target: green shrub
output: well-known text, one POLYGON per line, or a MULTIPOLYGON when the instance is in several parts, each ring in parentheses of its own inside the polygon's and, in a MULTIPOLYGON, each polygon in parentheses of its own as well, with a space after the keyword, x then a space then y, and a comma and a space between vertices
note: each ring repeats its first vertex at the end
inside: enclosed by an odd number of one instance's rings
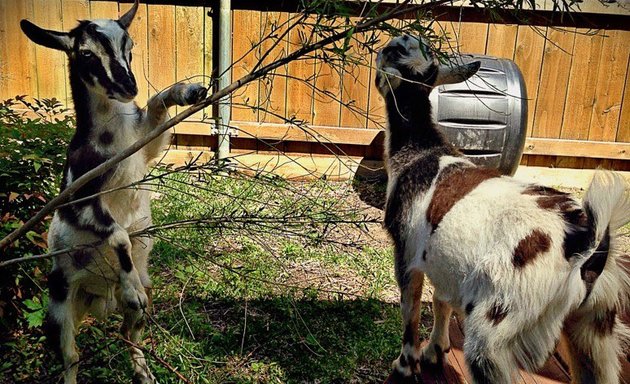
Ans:
MULTIPOLYGON (((59 192, 59 184, 65 160, 65 152, 73 132, 74 120, 63 107, 60 102, 54 99, 47 99, 28 101, 22 95, 0 103, 0 237, 4 237, 31 217, 59 192)), ((43 271, 48 270, 50 261, 42 261, 12 267, 1 271, 2 275, 7 277, 0 279, 0 330, 12 331, 26 327, 37 327, 41 322, 44 304, 47 298, 41 296, 43 284, 43 271)), ((18 257, 44 253, 47 249, 46 237, 49 220, 38 225, 23 238, 18 240, 0 254, 2 260, 18 257)))

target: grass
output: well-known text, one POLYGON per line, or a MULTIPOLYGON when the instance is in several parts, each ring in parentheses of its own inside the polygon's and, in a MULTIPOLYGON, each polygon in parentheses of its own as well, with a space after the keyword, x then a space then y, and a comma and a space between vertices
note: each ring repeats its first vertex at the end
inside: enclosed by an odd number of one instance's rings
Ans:
MULTIPOLYGON (((383 380, 399 350, 401 326, 389 244, 381 239, 370 239, 365 229, 380 227, 373 219, 379 212, 368 209, 355 197, 350 184, 312 183, 293 183, 271 178, 209 177, 197 174, 188 175, 174 174, 156 184, 158 196, 153 203, 156 226, 194 218, 205 218, 204 222, 185 227, 158 230, 151 258, 151 274, 154 282, 153 313, 148 322, 144 344, 151 353, 145 353, 160 384, 181 382, 173 369, 192 383, 362 383, 383 380), (359 226, 348 222, 365 222, 359 226), (204 191, 193 186, 203 185, 204 191)), ((82 358, 78 381, 108 383, 129 382, 132 372, 126 347, 117 337, 121 318, 114 315, 104 322, 88 319, 77 339, 82 358)), ((38 329, 17 333, 2 348, 8 359, 0 365, 0 382, 41 382, 58 380, 61 368, 43 345, 44 338, 38 329)))

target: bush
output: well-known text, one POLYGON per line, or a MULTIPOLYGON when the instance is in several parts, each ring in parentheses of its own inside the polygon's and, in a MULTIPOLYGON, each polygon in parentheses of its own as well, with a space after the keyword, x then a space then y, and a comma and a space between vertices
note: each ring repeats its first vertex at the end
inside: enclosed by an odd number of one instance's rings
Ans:
MULTIPOLYGON (((73 132, 74 121, 57 99, 47 99, 28 101, 22 95, 0 103, 0 186, 0 237, 4 237, 31 217, 59 192, 59 183, 65 160, 65 152, 73 132)), ((12 277, 0 279, 0 329, 14 331, 26 327, 35 327, 41 324, 46 300, 41 294, 43 271, 49 268, 50 260, 36 263, 20 265, 3 270, 1 275, 12 277)), ((2 259, 45 253, 47 249, 46 237, 49 220, 38 225, 25 236, 4 250, 2 259)))

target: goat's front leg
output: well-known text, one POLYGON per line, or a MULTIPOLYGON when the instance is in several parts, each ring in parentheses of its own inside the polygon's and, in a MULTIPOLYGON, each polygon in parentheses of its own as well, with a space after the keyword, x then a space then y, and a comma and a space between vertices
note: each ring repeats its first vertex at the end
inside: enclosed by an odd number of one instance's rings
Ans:
POLYGON ((434 322, 429 342, 422 350, 422 365, 434 365, 439 368, 443 365, 444 356, 450 349, 449 331, 450 317, 452 310, 451 306, 447 303, 438 299, 434 293, 433 300, 433 306, 434 322))
MULTIPOLYGON (((418 270, 408 269, 404 266, 396 269, 397 278, 401 293, 401 310, 404 329, 401 354, 392 364, 393 372, 385 383, 410 383, 414 382, 414 375, 420 373, 420 365, 421 353, 419 335, 419 330, 420 310, 422 290, 424 279, 424 273, 418 270)), ((397 255, 397 258, 404 257, 401 255, 397 255)))
MULTIPOLYGON (((193 105, 201 101, 206 97, 208 90, 202 83, 195 83, 191 84, 183 83, 178 83, 160 92, 150 98, 147 104, 146 111, 143 116, 144 120, 144 126, 150 131, 166 120, 168 109, 176 105, 182 106, 193 105)), ((170 134, 168 131, 150 143, 145 147, 149 158, 154 158, 158 156, 170 138, 170 134)))

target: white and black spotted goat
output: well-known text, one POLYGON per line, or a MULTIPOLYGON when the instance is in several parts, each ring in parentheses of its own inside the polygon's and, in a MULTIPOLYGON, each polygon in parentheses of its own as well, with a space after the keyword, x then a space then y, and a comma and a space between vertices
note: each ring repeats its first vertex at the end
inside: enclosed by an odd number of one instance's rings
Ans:
POLYGON ((463 81, 478 72, 479 62, 458 66, 441 66, 422 40, 403 35, 392 40, 378 55, 376 84, 386 103, 388 122, 386 149, 388 181, 385 225, 395 243, 395 270, 401 293, 401 305, 404 329, 402 351, 387 382, 412 382, 422 363, 439 364, 449 347, 448 324, 453 309, 464 318, 464 353, 469 370, 476 383, 510 383, 518 364, 530 370, 539 369, 553 351, 561 335, 568 341, 573 383, 618 383, 620 370, 618 355, 629 334, 616 315, 628 300, 630 279, 616 240, 616 231, 630 220, 630 194, 627 183, 620 175, 598 170, 581 204, 568 195, 550 188, 520 182, 491 170, 474 166, 443 138, 432 121, 429 92, 437 85, 463 81), (425 273, 435 287, 433 299, 434 325, 428 345, 421 349, 418 333, 421 292, 425 273))
MULTIPOLYGON (((50 301, 47 325, 48 338, 63 357, 65 383, 75 383, 79 358, 75 342, 75 334, 85 314, 89 312, 102 317, 118 307, 124 315, 121 331, 124 337, 135 343, 140 342, 144 325, 144 310, 149 304, 151 282, 147 270, 148 256, 152 248, 151 239, 130 239, 127 233, 151 226, 150 192, 136 189, 123 189, 89 198, 97 193, 126 186, 141 179, 148 170, 148 162, 160 155, 170 136, 166 133, 100 177, 94 179, 74 194, 73 200, 84 199, 79 202, 61 208, 55 213, 49 232, 49 244, 51 252, 103 240, 103 245, 56 257, 49 279, 50 301)), ((138 91, 135 79, 130 67, 133 43, 127 31, 138 8, 137 0, 130 10, 117 20, 81 21, 77 27, 67 33, 42 29, 26 20, 21 21, 22 30, 34 43, 66 52, 69 60, 70 81, 76 114, 76 131, 68 149, 62 188, 121 151, 166 120, 169 106, 194 104, 205 97, 207 90, 202 84, 177 84, 151 98, 145 109, 140 109, 133 101, 138 91)), ((134 382, 152 383, 154 379, 140 349, 132 347, 130 351, 134 370, 134 382)))

